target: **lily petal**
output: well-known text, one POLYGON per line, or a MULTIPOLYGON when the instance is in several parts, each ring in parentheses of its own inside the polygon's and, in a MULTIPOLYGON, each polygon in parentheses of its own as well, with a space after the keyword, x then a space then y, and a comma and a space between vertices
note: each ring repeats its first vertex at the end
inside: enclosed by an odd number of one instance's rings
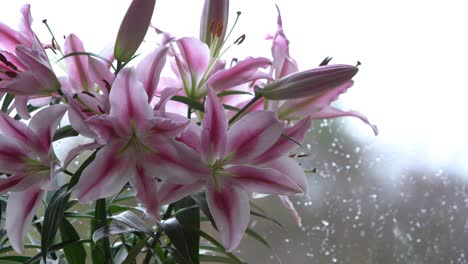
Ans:
POLYGON ((12 189, 13 188, 25 178, 25 175, 23 174, 14 174, 16 175, 12 175, 5 178, 0 178, 0 194, 2 194, 12 189))
POLYGON ((119 153, 123 146, 119 144, 104 146, 97 154, 95 159, 83 172, 78 183, 75 191, 75 195, 81 203, 87 203, 102 198, 108 197, 120 191, 131 176, 132 170, 135 166, 128 155, 123 155, 119 153))
POLYGON ((212 161, 224 155, 224 150, 226 146, 228 126, 228 123, 224 109, 219 99, 212 89, 209 89, 207 98, 205 104, 205 114, 203 118, 201 126, 202 126, 201 142, 204 158, 204 160, 212 161))
POLYGON ((137 80, 135 70, 132 68, 125 68, 119 72, 113 84, 109 97, 111 107, 110 114, 119 129, 126 135, 130 135, 133 133, 132 126, 138 131, 142 130, 148 125, 148 121, 152 118, 153 112, 148 102, 148 96, 142 84, 137 80))
POLYGON ((18 121, 14 119, 2 112, 0 112, 0 130, 5 136, 16 140, 24 146, 30 146, 30 144, 36 140, 36 135, 30 129, 27 125, 22 122, 18 121))
POLYGON ((143 86, 147 93, 149 102, 153 99, 158 85, 161 72, 165 64, 166 60, 166 56, 168 52, 168 48, 164 46, 160 46, 147 56, 137 65, 136 70, 138 79, 142 82, 143 86))
POLYGON ((207 187, 206 194, 207 203, 220 233, 222 243, 226 249, 227 252, 232 252, 237 248, 248 226, 250 213, 250 207, 247 193, 241 188, 234 185, 225 184, 220 187, 220 190, 217 190, 212 186, 207 187))
POLYGON ((0 135, 0 171, 3 173, 7 173, 12 174, 19 171, 22 171, 25 165, 24 158, 27 157, 29 150, 27 147, 16 144, 15 140, 13 140, 9 137, 3 136, 5 135, 0 135))
POLYGON ((176 184, 165 181, 163 181, 159 186, 157 195, 161 205, 172 203, 186 196, 194 193, 200 190, 204 186, 204 182, 200 181, 189 184, 176 184))
POLYGON ((299 192, 306 194, 308 191, 308 184, 306 176, 302 167, 295 160, 288 157, 282 157, 275 160, 258 165, 265 168, 271 168, 276 170, 282 173, 291 180, 298 186, 300 187, 299 192))
POLYGON ((37 114, 35 114, 32 118, 28 126, 34 131, 37 136, 38 141, 40 150, 45 153, 48 153, 51 146, 53 136, 61 120, 67 109, 66 105, 60 104, 56 104, 40 110, 37 114))
POLYGON ((195 38, 182 38, 176 42, 179 49, 182 61, 178 61, 184 65, 181 65, 186 72, 182 73, 185 76, 181 76, 185 79, 185 84, 190 86, 185 88, 187 92, 188 89, 190 92, 198 87, 192 87, 193 85, 197 86, 208 68, 210 61, 210 52, 208 47, 206 44, 195 38))
POLYGON ((148 214, 156 219, 160 218, 159 217, 159 211, 160 207, 157 195, 157 181, 155 175, 151 175, 148 170, 146 170, 140 165, 135 166, 135 171, 130 179, 131 184, 135 188, 136 192, 136 196, 139 201, 144 205, 148 214))
POLYGON ((226 169, 226 172, 233 175, 233 181, 248 191, 267 194, 275 194, 288 195, 302 192, 301 188, 298 185, 282 172, 271 168, 260 168, 256 166, 246 165, 236 165, 226 169))
POLYGON ((153 155, 147 155, 144 162, 147 169, 158 173, 157 177, 173 183, 182 184, 189 184, 205 178, 209 174, 209 170, 203 164, 200 158, 200 155, 184 144, 171 139, 154 136, 147 140, 147 142, 153 149, 157 150, 157 153, 153 155))
POLYGON ((348 111, 344 111, 335 107, 329 106, 324 108, 320 111, 312 113, 310 116, 313 119, 334 118, 348 116, 354 117, 358 118, 371 127, 375 135, 378 135, 379 131, 377 126, 370 123, 370 122, 367 117, 366 117, 362 114, 356 111, 352 110, 348 111))
POLYGON ((277 141, 281 134, 284 126, 275 118, 275 114, 270 111, 256 111, 248 114, 234 124, 229 131, 227 149, 227 153, 233 153, 233 156, 230 161, 236 163, 240 163, 253 160, 267 150, 277 141))
POLYGON ((219 91, 230 88, 234 87, 241 84, 261 79, 274 80, 269 74, 262 72, 257 69, 261 68, 265 68, 271 65, 271 61, 266 58, 257 58, 249 57, 244 60, 238 63, 233 67, 225 70, 221 70, 212 75, 209 79, 208 83, 214 90, 219 91))
MULTIPOLYGON (((74 87, 77 92, 82 91, 89 91, 92 87, 92 82, 88 74, 89 70, 88 56, 80 55, 76 55, 65 58, 68 63, 68 75, 75 87, 74 87)), ((65 54, 69 54, 75 52, 84 52, 85 50, 83 44, 79 38, 75 34, 70 34, 65 41, 64 48, 65 54)))
POLYGON ((24 237, 32 221, 32 219, 40 203, 43 193, 38 186, 33 186, 24 191, 11 193, 8 200, 6 211, 6 221, 5 226, 9 239, 11 245, 16 252, 23 254, 24 252, 24 237))
POLYGON ((90 143, 79 145, 70 150, 67 155, 63 163, 63 168, 67 168, 70 163, 79 155, 83 152, 96 149, 101 146, 101 145, 95 142, 90 142, 90 143))
POLYGON ((281 136, 276 142, 273 146, 266 151, 260 156, 255 159, 254 163, 260 163, 278 158, 297 148, 299 146, 289 138, 292 138, 298 142, 302 142, 306 133, 311 126, 311 118, 304 118, 293 126, 285 128, 283 134, 289 137, 281 136))

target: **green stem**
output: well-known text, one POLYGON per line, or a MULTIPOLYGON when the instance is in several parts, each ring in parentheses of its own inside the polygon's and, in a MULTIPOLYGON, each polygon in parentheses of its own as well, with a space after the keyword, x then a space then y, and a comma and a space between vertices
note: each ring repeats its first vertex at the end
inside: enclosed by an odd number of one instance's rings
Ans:
MULTIPOLYGON (((103 199, 99 199, 96 201, 95 212, 95 217, 96 225, 94 229, 94 230, 98 230, 98 229, 107 225, 107 213, 106 202, 105 198, 101 198, 103 199)), ((109 238, 107 237, 106 237, 97 242, 97 246, 104 252, 104 256, 105 264, 113 264, 111 251, 109 238)))
MULTIPOLYGON (((162 218, 163 221, 168 219, 171 215, 174 208, 174 203, 170 203, 168 207, 162 218)), ((159 228, 151 244, 151 248, 153 248, 154 249, 159 241, 159 239, 162 233, 162 229, 160 228, 159 228)), ((152 256, 151 252, 149 250, 143 262, 145 264, 149 264, 151 260, 152 256)))
POLYGON ((257 93, 251 101, 250 101, 239 111, 229 120, 229 124, 231 124, 235 122, 247 109, 260 99, 262 98, 262 95, 258 94, 257 93))

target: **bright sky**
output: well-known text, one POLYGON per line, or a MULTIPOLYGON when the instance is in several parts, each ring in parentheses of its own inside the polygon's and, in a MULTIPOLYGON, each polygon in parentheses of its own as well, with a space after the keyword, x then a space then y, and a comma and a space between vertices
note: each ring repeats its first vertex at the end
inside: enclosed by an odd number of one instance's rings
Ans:
MULTIPOLYGON (((369 129, 356 120, 348 121, 362 140, 401 152, 405 157, 426 161, 434 166, 456 166, 468 171, 468 129, 465 108, 468 92, 465 76, 468 76, 468 42, 466 26, 468 22, 464 1, 449 0, 445 1, 400 0, 388 1, 355 0, 351 1, 277 0, 232 0, 231 4, 232 18, 237 10, 242 11, 242 16, 234 32, 234 37, 245 33, 247 37, 245 43, 233 52, 240 57, 248 56, 269 56, 269 43, 264 40, 266 34, 273 33, 276 27, 276 15, 275 2, 281 7, 285 31, 291 42, 291 52, 302 69, 314 67, 326 56, 333 56, 335 63, 355 64, 357 60, 363 62, 355 81, 355 86, 340 100, 345 107, 361 111, 380 128, 381 134, 375 139, 369 129)), ((40 21, 46 17, 57 36, 75 33, 84 41, 85 46, 96 53, 113 40, 130 0, 89 0, 73 1, 47 0, 31 1, 34 23, 33 27, 44 40, 50 37, 40 21)), ((154 25, 178 37, 198 35, 199 17, 203 0, 158 0, 153 21, 154 25)), ((2 6, 0 13, 1 21, 16 25, 20 6, 28 1, 10 1, 2 6)))

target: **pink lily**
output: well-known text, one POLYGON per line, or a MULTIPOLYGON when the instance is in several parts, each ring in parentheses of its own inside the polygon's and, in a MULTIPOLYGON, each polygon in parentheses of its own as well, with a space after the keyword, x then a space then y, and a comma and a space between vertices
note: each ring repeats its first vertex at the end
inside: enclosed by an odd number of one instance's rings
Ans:
POLYGON ((175 55, 178 73, 182 81, 183 87, 187 96, 196 99, 202 98, 207 95, 208 87, 212 87, 215 91, 220 91, 245 83, 259 79, 272 79, 269 74, 259 71, 259 68, 264 68, 271 65, 270 60, 265 58, 255 58, 249 57, 241 61, 231 68, 223 69, 219 66, 224 66, 219 64, 218 58, 212 58, 210 55, 210 49, 206 44, 195 38, 183 38, 176 41, 179 53, 175 55))
POLYGON ((95 133, 97 142, 104 146, 99 151, 93 163, 84 170, 76 189, 75 195, 81 202, 86 203, 101 198, 108 197, 119 191, 129 181, 136 188, 138 200, 144 204, 149 214, 155 218, 159 217, 159 202, 156 197, 157 183, 156 177, 167 180, 171 182, 192 183, 197 180, 197 175, 188 174, 187 170, 193 172, 193 164, 188 163, 185 168, 167 173, 166 170, 171 171, 170 167, 159 170, 155 169, 155 164, 161 156, 170 155, 174 162, 190 161, 183 156, 187 147, 171 138, 182 132, 188 124, 188 120, 182 117, 177 120, 169 118, 159 113, 154 113, 148 102, 148 96, 141 82, 138 81, 137 76, 133 68, 123 68, 115 79, 109 96, 110 104, 110 111, 109 115, 94 116, 86 120, 91 130, 95 133))
POLYGON ((282 120, 297 120, 309 117, 316 119, 333 118, 347 116, 357 117, 370 126, 376 135, 378 131, 377 127, 369 122, 369 120, 362 114, 356 111, 344 111, 331 105, 332 102, 338 99, 339 95, 345 93, 347 89, 353 85, 352 77, 357 73, 357 68, 349 65, 338 65, 322 66, 314 69, 298 72, 296 62, 289 56, 289 41, 286 37, 283 29, 280 11, 278 7, 278 28, 272 42, 273 68, 276 80, 266 85, 267 92, 266 98, 272 99, 267 102, 268 108, 278 113, 278 117, 282 120))
POLYGON ((12 118, 3 113, 0 113, 0 130, 2 133, 0 136, 0 171, 11 175, 0 179, 0 193, 11 192, 8 201, 6 211, 6 228, 11 245, 16 252, 24 253, 24 236, 40 203, 44 190, 48 190, 55 187, 54 179, 57 172, 57 161, 51 144, 53 135, 66 110, 66 105, 53 105, 40 111, 33 116, 28 127, 23 123, 12 118))
MULTIPOLYGON (((222 242, 228 252, 236 249, 248 225, 250 212, 248 192, 271 194, 288 195, 302 193, 307 190, 307 184, 303 170, 295 161, 285 155, 292 147, 282 139, 281 135, 284 131, 281 122, 276 119, 274 113, 270 111, 260 111, 249 113, 229 128, 225 111, 218 98, 210 88, 205 105, 205 113, 201 126, 191 125, 178 139, 200 154, 202 161, 197 164, 209 172, 199 179, 204 182, 208 205, 220 232, 222 242)), ((297 133, 301 134, 303 129, 296 127, 297 133)))
POLYGON ((28 119, 30 116, 27 110, 27 104, 30 97, 47 97, 56 93, 60 89, 60 84, 53 71, 47 56, 41 44, 34 33, 31 28, 32 20, 29 5, 25 5, 21 9, 23 16, 19 32, 14 30, 4 24, 0 24, 0 47, 5 48, 0 53, 0 92, 9 92, 16 95, 15 104, 18 112, 22 118, 28 119))

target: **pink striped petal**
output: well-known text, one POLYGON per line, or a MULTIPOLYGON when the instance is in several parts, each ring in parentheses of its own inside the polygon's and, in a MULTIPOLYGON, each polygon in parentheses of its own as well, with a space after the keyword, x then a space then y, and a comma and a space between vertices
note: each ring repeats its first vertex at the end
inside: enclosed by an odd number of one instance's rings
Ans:
POLYGON ((306 133, 311 126, 311 117, 303 119, 293 126, 285 128, 283 134, 291 137, 282 136, 277 140, 275 144, 260 156, 255 159, 254 163, 260 163, 275 159, 287 154, 298 147, 297 143, 292 140, 293 139, 298 142, 302 142, 306 133))
MULTIPOLYGON (((179 49, 182 59, 183 67, 186 67, 184 73, 186 80, 187 84, 193 84, 198 85, 202 77, 205 73, 208 68, 210 61, 210 53, 209 49, 207 45, 196 38, 191 37, 189 38, 183 38, 175 42, 179 49)), ((195 89, 197 87, 190 87, 191 89, 195 89)))
POLYGON ((221 70, 212 75, 208 80, 208 84, 212 87, 217 91, 220 91, 226 89, 231 88, 238 85, 260 79, 264 79, 271 80, 273 79, 269 74, 262 72, 257 69, 261 68, 265 68, 271 65, 271 61, 266 58, 255 58, 249 57, 244 60, 240 62, 233 67, 225 70, 221 70))
POLYGON ((6 211, 6 221, 5 226, 9 239, 11 245, 16 252, 23 254, 24 252, 24 237, 27 232, 41 200, 43 193, 37 186, 33 186, 24 191, 11 193, 8 200, 6 211))
POLYGON ((233 175, 233 181, 248 191, 267 194, 275 194, 288 195, 302 192, 301 188, 285 174, 281 171, 266 167, 264 168, 248 165, 236 165, 225 169, 226 172, 233 175))
POLYGON ((220 232, 221 240, 227 252, 232 252, 237 248, 248 226, 250 214, 250 207, 247 193, 241 188, 231 185, 226 184, 221 186, 219 191, 212 186, 208 186, 206 192, 206 197, 208 205, 218 229, 220 232))
MULTIPOLYGON (((93 84, 89 76, 89 69, 88 56, 84 55, 73 55, 65 59, 68 64, 68 75, 75 87, 76 92, 83 91, 89 91, 93 88, 93 84)), ((64 47, 65 55, 75 52, 84 52, 85 50, 83 45, 80 39, 74 34, 70 34, 65 40, 64 47)))
POLYGON ((7 173, 12 174, 16 172, 23 171, 25 164, 24 158, 27 157, 28 153, 30 150, 28 146, 19 145, 13 140, 9 137, 3 136, 5 135, 0 135, 0 171, 3 173, 7 173))
POLYGON ((75 194, 79 201, 83 203, 87 203, 98 199, 108 197, 120 191, 127 181, 133 172, 135 165, 127 155, 120 153, 120 151, 124 146, 120 144, 104 146, 97 154, 95 160, 84 170, 76 187, 75 194))
POLYGON ((331 106, 327 107, 326 107, 321 110, 313 113, 309 116, 313 119, 333 118, 349 116, 358 118, 371 127, 375 135, 378 135, 379 131, 377 126, 370 123, 370 121, 362 114, 356 111, 352 110, 348 111, 344 111, 340 109, 331 106))
POLYGON ((155 219, 159 219, 159 212, 160 206, 157 195, 157 181, 155 177, 155 173, 150 173, 150 171, 143 168, 144 164, 141 164, 142 166, 139 165, 135 166, 135 170, 132 177, 130 179, 131 184, 135 188, 136 192, 136 196, 138 200, 143 204, 146 209, 146 212, 155 219))
POLYGON ((118 128, 123 134, 130 135, 133 133, 132 126, 138 131, 145 130, 148 125, 148 121, 153 118, 152 109, 148 103, 148 97, 141 82, 137 81, 135 70, 132 68, 125 68, 119 72, 113 84, 109 97, 111 107, 110 111, 110 115, 118 128))
POLYGON ((94 136, 91 138, 95 138, 98 143, 102 145, 106 145, 114 139, 120 138, 119 131, 115 130, 112 120, 109 116, 105 115, 101 115, 99 116, 93 116, 86 120, 87 125, 92 132, 94 136))
POLYGON ((71 149, 68 153, 63 163, 63 168, 67 168, 70 163, 79 155, 83 152, 86 151, 88 151, 96 149, 101 146, 101 145, 95 142, 92 142, 90 143, 79 145, 71 149))
POLYGON ((183 143, 199 153, 201 153, 202 150, 200 138, 201 138, 201 127, 193 122, 190 122, 186 129, 181 135, 177 137, 177 140, 183 143))
POLYGON ((158 110, 163 112, 165 111, 165 107, 168 101, 180 91, 182 89, 176 88, 168 88, 170 87, 163 89, 161 92, 160 98, 157 104, 155 105, 154 110, 158 111, 158 110))
POLYGON ((21 44, 18 37, 18 32, 14 30, 8 26, 3 23, 0 23, 0 48, 3 50, 10 51, 14 51, 16 46, 21 44))
POLYGON ((339 95, 346 92, 349 88, 353 86, 354 81, 350 81, 345 83, 327 91, 317 96, 311 96, 306 98, 300 99, 294 99, 285 101, 278 110, 279 118, 284 120, 301 119, 306 117, 313 113, 320 111, 321 109, 330 105, 334 101, 338 99, 339 95))
POLYGON ((31 145, 31 142, 36 142, 36 135, 30 129, 27 125, 20 121, 14 119, 2 112, 0 112, 0 130, 5 136, 13 139, 18 141, 22 146, 27 147, 31 145))
POLYGON ((285 176, 294 182, 300 188, 298 192, 306 194, 308 191, 308 182, 304 170, 295 160, 285 156, 272 161, 267 162, 260 165, 261 167, 274 169, 280 172, 285 176))
POLYGON ((45 108, 41 110, 33 116, 28 126, 34 131, 36 135, 38 140, 39 148, 43 153, 48 153, 51 146, 53 136, 63 116, 67 110, 66 105, 60 104, 56 104, 45 108))
POLYGON ((22 15, 22 18, 20 24, 20 33, 19 37, 21 42, 29 47, 30 47, 32 42, 34 41, 35 35, 32 29, 32 21, 33 21, 30 9, 30 4, 26 4, 21 7, 20 13, 21 11, 22 15))
POLYGON ((103 92, 107 99, 108 101, 108 97, 112 83, 113 85, 114 76, 110 70, 109 69, 109 64, 107 62, 99 60, 95 58, 89 56, 88 61, 88 65, 89 75, 92 81, 96 83, 100 88, 103 92))
POLYGON ((168 51, 168 48, 164 46, 159 46, 161 47, 156 48, 153 52, 148 55, 137 65, 136 69, 138 80, 142 82, 144 88, 148 96, 149 102, 153 99, 158 85, 161 72, 165 64, 168 51))
POLYGON ((283 204, 288 210, 291 214, 299 227, 302 227, 302 219, 295 208, 293 203, 291 201, 288 196, 280 195, 278 196, 283 204))
POLYGON ((205 161, 209 161, 210 163, 216 159, 223 156, 226 145, 227 137, 228 123, 224 109, 219 99, 212 89, 209 89, 207 98, 205 104, 205 114, 202 121, 201 128, 202 126, 201 143, 202 149, 205 161))
POLYGON ((210 171, 202 162, 199 154, 184 144, 171 139, 153 136, 153 137, 147 139, 147 144, 151 147, 156 150, 157 154, 145 156, 145 168, 157 173, 156 177, 160 178, 172 183, 185 184, 189 184, 205 178, 210 175, 210 171))
POLYGON ((234 124, 229 131, 227 149, 227 153, 233 153, 233 156, 230 161, 236 163, 240 163, 253 160, 270 148, 279 138, 283 129, 283 125, 275 118, 275 114, 270 111, 256 111, 248 114, 234 124))
POLYGON ((200 190, 204 185, 204 181, 200 181, 189 184, 183 184, 185 185, 172 183, 166 181, 162 181, 162 182, 159 186, 157 195, 161 205, 172 203, 186 196, 194 193, 200 190))
POLYGON ((13 188, 25 178, 25 175, 23 174, 14 174, 16 175, 12 175, 5 178, 0 178, 0 194, 3 194, 9 191, 13 188))
POLYGON ((170 113, 165 113, 166 117, 154 117, 153 122, 154 120, 154 125, 151 129, 152 132, 157 134, 161 136, 176 136, 183 132, 188 125, 190 121, 184 117, 179 115, 170 113))

